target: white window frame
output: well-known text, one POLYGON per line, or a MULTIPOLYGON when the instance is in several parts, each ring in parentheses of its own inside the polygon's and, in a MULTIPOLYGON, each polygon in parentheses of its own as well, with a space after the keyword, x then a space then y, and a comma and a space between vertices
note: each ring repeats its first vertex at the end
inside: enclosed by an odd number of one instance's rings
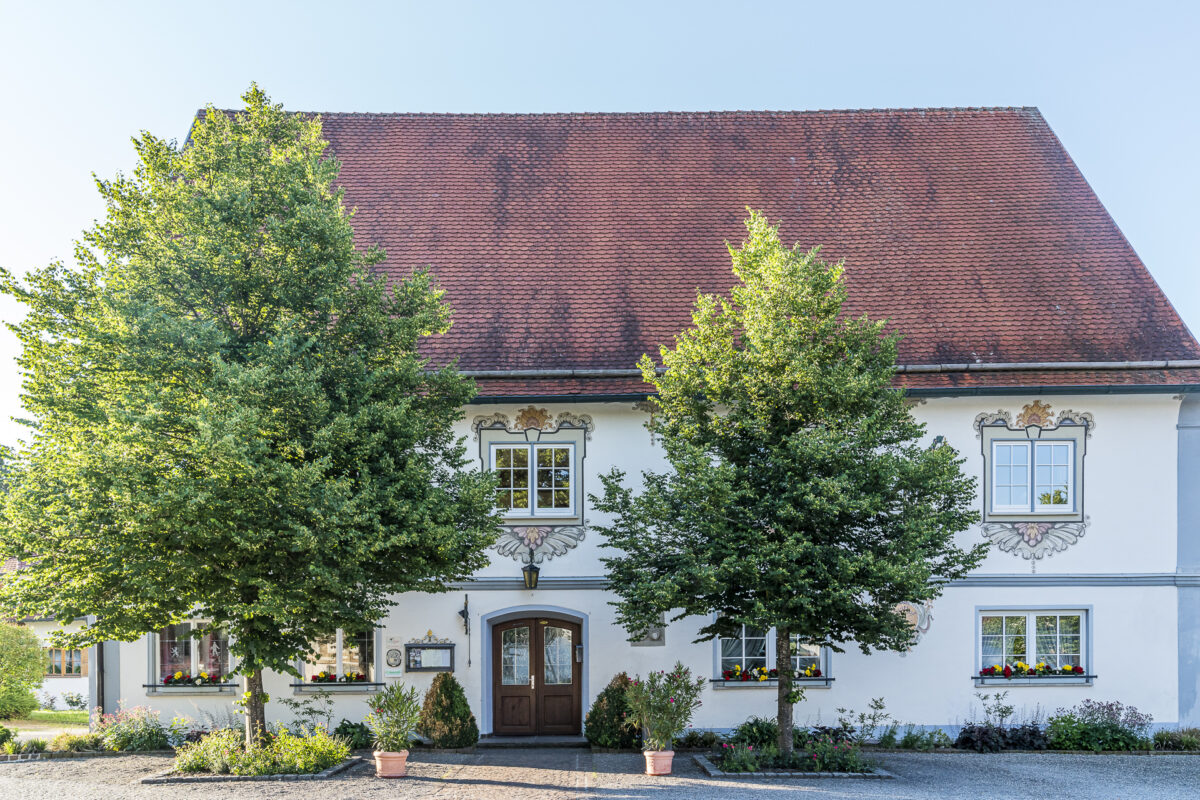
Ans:
POLYGON ((991 503, 991 513, 998 514, 1016 513, 1025 514, 1076 514, 1075 467, 1075 441, 1070 439, 1021 440, 1011 439, 998 439, 992 441, 989 490, 991 503), (1068 450, 1067 469, 1067 503, 1058 505, 1038 503, 1036 476, 1038 449, 1043 448, 1050 448, 1054 446, 1066 446, 1068 450), (1021 505, 1001 505, 996 502, 997 488, 997 472, 999 468, 997 453, 1000 447, 1024 449, 1026 455, 1028 503, 1021 505))
POLYGON ((576 446, 574 442, 541 441, 533 443, 492 442, 489 447, 489 469, 496 470, 496 454, 499 449, 514 450, 525 450, 528 454, 529 505, 520 508, 503 509, 505 518, 569 518, 577 516, 578 498, 578 476, 576 466, 576 446), (568 449, 568 457, 570 507, 561 509, 552 508, 548 509, 539 508, 537 501, 537 454, 540 449, 568 449))
MULTIPOLYGON (((196 677, 201 670, 200 665, 200 638, 190 636, 190 631, 197 627, 206 624, 202 621, 196 621, 186 620, 178 624, 189 624, 190 656, 190 667, 189 674, 196 677)), ((161 640, 163 628, 154 632, 151 643, 152 647, 151 665, 152 679, 155 683, 161 683, 164 677, 162 672, 161 653, 161 640)), ((226 645, 224 658, 226 666, 224 675, 219 676, 221 684, 229 682, 224 678, 234 671, 234 663, 231 653, 232 635, 225 634, 226 645)), ((200 686, 195 689, 214 688, 211 686, 200 686)))
MULTIPOLYGON (((1085 676, 1092 674, 1091 635, 1092 608, 1088 607, 1000 607, 978 607, 976 611, 975 653, 976 671, 997 665, 995 658, 983 656, 983 617, 1025 617, 1026 656, 1024 663, 1033 666, 1044 660, 1044 655, 1037 651, 1036 616, 1080 616, 1080 635, 1079 660, 1085 676)), ((1085 680, 1084 676, 1070 675, 1061 675, 1053 677, 1071 680, 1085 680)), ((1045 680, 1048 678, 1036 678, 1035 680, 1045 680)), ((1004 667, 1006 662, 998 665, 1004 667)))
MULTIPOLYGON (((740 685, 744 682, 732 681, 725 682, 723 676, 724 671, 722 642, 731 637, 719 637, 714 640, 715 647, 714 670, 714 680, 724 682, 728 685, 740 685)), ((776 628, 770 628, 765 635, 765 668, 769 670, 776 668, 776 628)), ((817 665, 822 673, 821 678, 813 679, 806 679, 801 676, 793 675, 793 680, 804 680, 827 681, 829 677, 830 660, 828 647, 820 647, 817 659, 817 665)), ((743 624, 740 635, 736 639, 745 642, 745 627, 743 624)), ((743 643, 742 654, 743 671, 745 668, 745 651, 743 643)), ((773 686, 776 679, 770 679, 764 683, 773 686)), ((753 685, 756 681, 746 681, 745 685, 753 685)), ((793 651, 793 658, 797 657, 793 651)))
MULTIPOLYGON (((376 664, 379 648, 377 628, 372 628, 364 632, 371 641, 371 656, 366 672, 367 680, 362 683, 371 684, 378 680, 376 664)), ((344 661, 344 630, 340 628, 335 631, 335 673, 339 678, 345 674, 344 661)), ((314 666, 311 662, 301 660, 298 668, 303 680, 296 686, 312 686, 318 688, 328 688, 333 684, 315 683, 311 682, 310 677, 306 672, 306 668, 314 666)), ((346 682, 346 686, 353 687, 358 682, 346 682)), ((340 682, 337 686, 343 686, 340 682)))

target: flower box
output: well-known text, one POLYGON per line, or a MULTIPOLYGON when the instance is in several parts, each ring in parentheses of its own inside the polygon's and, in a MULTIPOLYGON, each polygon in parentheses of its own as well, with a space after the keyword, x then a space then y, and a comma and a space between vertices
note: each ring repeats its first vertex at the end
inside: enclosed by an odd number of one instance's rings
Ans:
POLYGON ((1023 662, 1016 662, 1015 664, 995 665, 982 668, 977 675, 982 678, 1001 678, 1005 679, 1020 678, 1050 677, 1069 678, 1085 676, 1085 671, 1082 666, 1071 666, 1059 668, 1051 667, 1043 662, 1034 665, 1030 665, 1023 662))
MULTIPOLYGON (((747 689, 773 687, 778 686, 778 678, 768 678, 761 680, 726 680, 722 678, 710 679, 714 689, 747 689)), ((830 677, 820 676, 822 677, 793 677, 792 682, 794 686, 817 687, 828 688, 835 679, 830 677)))

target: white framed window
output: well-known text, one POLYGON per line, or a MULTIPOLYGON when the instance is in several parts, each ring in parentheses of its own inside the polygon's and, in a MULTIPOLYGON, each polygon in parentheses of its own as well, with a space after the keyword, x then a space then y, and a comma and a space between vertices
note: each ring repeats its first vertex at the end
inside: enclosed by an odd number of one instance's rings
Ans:
MULTIPOLYGON (((718 675, 727 680, 730 673, 745 673, 760 667, 770 672, 776 669, 775 651, 776 643, 776 633, 774 629, 765 631, 743 625, 739 636, 733 637, 721 637, 718 641, 719 654, 718 675)), ((793 675, 797 675, 809 669, 822 670, 822 647, 800 641, 799 635, 791 634, 793 675)))
POLYGON ((327 679, 331 682, 373 682, 374 675, 375 634, 374 630, 355 633, 347 632, 338 629, 335 634, 323 637, 314 642, 312 659, 304 662, 301 669, 304 683, 316 682, 314 678, 327 679))
POLYGON ((513 517, 571 517, 576 515, 575 443, 558 442, 525 444, 495 443, 490 448, 490 468, 497 473, 496 507, 513 517))
POLYGON ((979 634, 978 651, 980 668, 1014 666, 1020 663, 1032 666, 1044 663, 1055 671, 1066 667, 1082 667, 1085 672, 1089 669, 1086 663, 1088 622, 1086 609, 1043 609, 1019 610, 984 610, 979 613, 979 634))
POLYGON ((177 675, 196 677, 202 675, 210 677, 214 681, 219 681, 231 672, 231 664, 228 650, 229 638, 224 632, 210 632, 197 639, 190 635, 196 625, 190 621, 167 626, 158 632, 156 653, 157 667, 156 671, 158 682, 177 675))
POLYGON ((1021 441, 1017 440, 998 440, 992 442, 991 465, 991 512, 999 513, 1070 513, 1075 511, 1075 442, 1070 440, 1021 441))

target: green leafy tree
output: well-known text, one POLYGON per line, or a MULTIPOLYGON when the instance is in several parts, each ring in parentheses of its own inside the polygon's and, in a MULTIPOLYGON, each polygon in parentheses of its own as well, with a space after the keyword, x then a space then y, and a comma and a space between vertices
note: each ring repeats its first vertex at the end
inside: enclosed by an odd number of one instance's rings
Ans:
POLYGON ((4 588, 0 600, 13 616, 97 617, 93 626, 60 639, 79 647, 106 639, 129 640, 181 619, 200 619, 194 637, 219 628, 231 634, 238 670, 245 678, 248 739, 263 726, 262 669, 289 672, 320 634, 368 628, 385 613, 395 592, 438 591, 482 566, 497 529, 489 474, 463 470, 466 448, 451 428, 475 390, 451 365, 432 371, 416 349, 423 338, 448 330, 451 316, 440 291, 423 270, 393 284, 369 270, 384 257, 378 249, 357 249, 341 190, 335 187, 340 163, 326 156, 320 121, 287 114, 253 85, 236 115, 209 108, 197 118, 184 147, 143 132, 134 142, 139 160, 133 174, 96 182, 108 212, 76 248, 74 269, 57 262, 19 281, 4 273, 3 288, 29 306, 27 318, 12 327, 23 343, 24 405, 34 421, 29 442, 14 465, 0 525, 0 551, 33 562, 4 588))
POLYGON ((0 719, 22 718, 38 707, 37 700, 32 690, 42 685, 45 668, 45 658, 39 637, 26 627, 7 623, 0 623, 0 719))
POLYGON ((603 476, 603 497, 591 499, 612 522, 595 526, 618 555, 605 559, 621 622, 635 639, 657 622, 660 614, 715 616, 701 631, 701 640, 738 635, 742 625, 777 631, 779 748, 791 751, 793 706, 800 698, 791 676, 792 637, 839 651, 849 642, 864 650, 907 648, 913 641, 912 629, 893 608, 902 601, 923 601, 938 596, 947 581, 964 575, 983 558, 984 548, 959 549, 953 537, 973 523, 974 480, 961 474, 962 459, 948 445, 920 446, 925 427, 914 420, 902 392, 892 389, 898 337, 885 331, 884 322, 844 318, 842 267, 824 264, 817 252, 781 245, 777 228, 752 211, 742 247, 730 249, 737 282, 728 298, 699 294, 691 328, 677 335, 674 349, 661 348, 662 372, 648 355, 639 362, 646 381, 658 388, 650 428, 663 444, 669 468, 662 473, 646 472, 640 493, 630 488, 619 470, 603 476))

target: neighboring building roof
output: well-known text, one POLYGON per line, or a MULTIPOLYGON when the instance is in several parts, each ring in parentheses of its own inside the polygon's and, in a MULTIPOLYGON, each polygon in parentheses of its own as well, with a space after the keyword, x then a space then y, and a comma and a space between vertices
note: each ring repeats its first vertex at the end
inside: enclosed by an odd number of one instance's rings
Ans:
MULTIPOLYGON (((1052 362, 1134 362, 1200 359, 1199 347, 1036 108, 853 111, 502 115, 322 114, 325 135, 343 165, 341 175, 360 245, 379 244, 388 252, 384 270, 396 277, 430 264, 455 311, 454 328, 426 348, 436 363, 455 357, 468 371, 626 369, 688 325, 696 292, 726 292, 733 281, 725 242, 741 242, 747 206, 763 210, 788 242, 822 246, 827 261, 845 260, 850 313, 886 317, 904 334, 899 360, 908 365, 1052 362)), ((1093 369, 968 373, 960 370, 902 375, 901 384, 927 388, 1200 385, 1200 369, 1093 369)), ((644 393, 648 387, 633 376, 480 379, 482 396, 605 396, 644 393)))

